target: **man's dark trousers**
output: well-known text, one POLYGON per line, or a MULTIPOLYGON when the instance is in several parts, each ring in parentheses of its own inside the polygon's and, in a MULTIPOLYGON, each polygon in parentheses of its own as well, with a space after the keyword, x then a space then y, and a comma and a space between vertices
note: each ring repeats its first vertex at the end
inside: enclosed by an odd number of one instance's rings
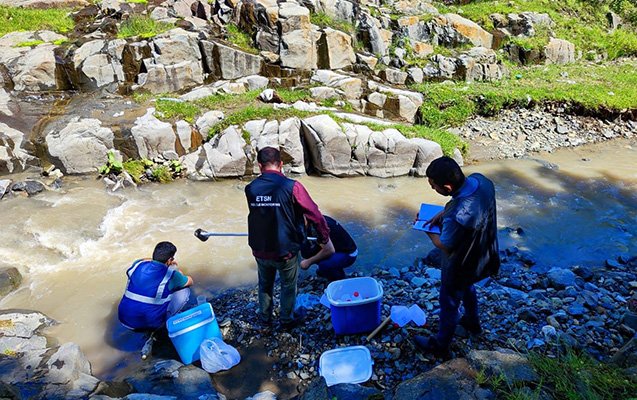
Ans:
POLYGON ((440 305, 440 325, 438 334, 436 336, 436 340, 441 348, 448 348, 453 337, 459 320, 459 308, 462 301, 464 308, 464 319, 471 325, 479 326, 478 305, 476 291, 474 285, 465 286, 458 289, 451 288, 443 283, 440 289, 439 301, 440 305))

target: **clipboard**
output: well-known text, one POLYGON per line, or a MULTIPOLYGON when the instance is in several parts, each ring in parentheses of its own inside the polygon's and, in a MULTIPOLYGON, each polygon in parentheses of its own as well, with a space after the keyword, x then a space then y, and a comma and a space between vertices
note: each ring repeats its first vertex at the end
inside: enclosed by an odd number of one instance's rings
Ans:
POLYGON ((441 230, 439 226, 433 226, 433 227, 425 223, 432 218, 438 213, 443 210, 444 210, 444 206, 422 203, 418 215, 419 219, 413 224, 413 229, 426 232, 441 234, 441 230))

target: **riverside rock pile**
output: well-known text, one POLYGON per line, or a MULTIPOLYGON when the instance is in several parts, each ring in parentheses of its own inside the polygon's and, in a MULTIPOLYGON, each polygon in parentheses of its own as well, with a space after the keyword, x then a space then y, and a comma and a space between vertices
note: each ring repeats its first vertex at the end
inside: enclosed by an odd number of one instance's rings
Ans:
MULTIPOLYGON (((479 285, 478 289, 484 333, 476 337, 456 337, 451 349, 454 357, 465 357, 473 350, 509 349, 522 352, 532 349, 554 354, 565 346, 583 348, 599 360, 607 359, 635 334, 635 330, 622 322, 628 301, 637 290, 637 257, 619 257, 599 266, 562 269, 535 266, 531 256, 513 247, 503 251, 503 265, 498 278, 479 285)), ((428 257, 409 266, 383 266, 370 274, 380 281, 384 289, 382 315, 388 317, 390 306, 418 304, 429 315, 425 328, 408 325, 402 328, 390 327, 368 343, 364 335, 336 336, 332 328, 329 309, 320 304, 310 308, 304 325, 289 332, 265 329, 257 321, 258 299, 256 289, 237 289, 226 292, 211 301, 219 318, 233 321, 223 337, 237 348, 247 348, 254 340, 263 340, 270 356, 275 360, 275 373, 281 379, 298 379, 303 388, 318 376, 318 359, 324 351, 344 346, 365 345, 370 349, 374 362, 371 383, 367 384, 381 390, 393 390, 398 384, 432 368, 437 361, 419 354, 412 341, 413 334, 436 334, 440 270, 433 267, 436 259, 428 257)), ((328 283, 320 278, 309 277, 299 283, 299 293, 321 296, 328 283)), ((360 272, 351 276, 363 276, 360 272)))
POLYGON ((619 138, 634 138, 637 134, 637 122, 632 120, 624 121, 620 119, 609 121, 588 117, 565 114, 564 109, 559 107, 555 110, 527 109, 515 109, 502 111, 497 117, 490 119, 483 117, 477 117, 469 121, 463 126, 453 130, 460 136, 468 140, 473 144, 472 148, 475 152, 486 153, 486 158, 494 159, 523 157, 532 152, 544 151, 551 152, 562 147, 571 147, 619 138))

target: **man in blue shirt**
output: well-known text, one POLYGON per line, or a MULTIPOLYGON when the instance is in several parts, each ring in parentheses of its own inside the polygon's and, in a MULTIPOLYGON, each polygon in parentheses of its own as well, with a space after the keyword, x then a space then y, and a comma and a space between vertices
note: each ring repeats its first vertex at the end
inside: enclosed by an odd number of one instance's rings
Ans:
POLYGON ((474 284, 488 276, 497 274, 500 264, 497 231, 495 189, 491 181, 479 173, 472 174, 466 178, 459 166, 454 160, 448 157, 442 157, 433 161, 427 169, 426 174, 432 189, 444 196, 451 196, 451 200, 446 204, 445 209, 431 220, 431 225, 441 225, 441 234, 427 233, 432 242, 442 253, 442 273, 439 299, 440 307, 440 318, 439 331, 435 337, 414 336, 415 344, 423 351, 432 353, 437 356, 446 357, 458 322, 470 333, 477 334, 482 333, 478 313, 478 303, 474 284), (462 302, 464 307, 464 315, 459 319, 459 307, 462 302))
POLYGON ((192 278, 179 271, 177 263, 174 257, 177 250, 173 243, 167 242, 161 242, 156 245, 151 259, 142 259, 135 261, 127 271, 128 280, 127 287, 118 307, 118 314, 120 322, 129 329, 138 330, 154 330, 164 326, 167 319, 180 311, 186 304, 190 296, 190 287, 193 282, 192 278))

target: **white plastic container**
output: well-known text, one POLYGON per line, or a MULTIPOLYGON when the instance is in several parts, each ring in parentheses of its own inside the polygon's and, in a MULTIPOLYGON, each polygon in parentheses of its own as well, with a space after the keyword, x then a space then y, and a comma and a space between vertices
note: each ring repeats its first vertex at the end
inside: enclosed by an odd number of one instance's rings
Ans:
POLYGON ((372 375, 372 368, 373 362, 369 350, 364 346, 351 346, 330 350, 325 352, 320 356, 319 363, 319 374, 324 377, 328 386, 343 383, 360 383, 368 381, 372 375))

